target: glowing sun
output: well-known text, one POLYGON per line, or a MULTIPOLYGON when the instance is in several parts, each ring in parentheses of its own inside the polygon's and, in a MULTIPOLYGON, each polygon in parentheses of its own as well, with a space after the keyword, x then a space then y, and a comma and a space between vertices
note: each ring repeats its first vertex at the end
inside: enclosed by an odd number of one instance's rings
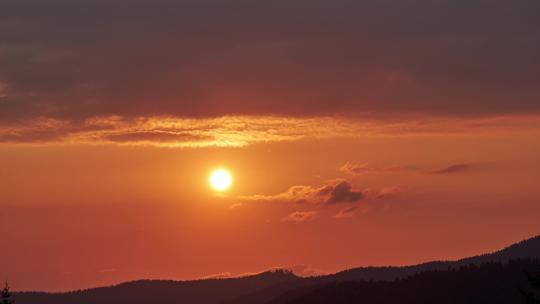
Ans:
POLYGON ((229 171, 228 171, 224 169, 217 169, 213 171, 212 172, 209 177, 209 183, 212 188, 216 191, 222 192, 227 190, 231 187, 232 183, 232 176, 229 171))

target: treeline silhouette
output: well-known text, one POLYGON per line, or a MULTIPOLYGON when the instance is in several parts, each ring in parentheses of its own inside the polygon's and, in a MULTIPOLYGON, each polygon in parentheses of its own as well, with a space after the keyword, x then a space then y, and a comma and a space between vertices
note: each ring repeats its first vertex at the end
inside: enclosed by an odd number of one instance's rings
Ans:
POLYGON ((114 286, 62 293, 27 292, 14 294, 18 304, 86 304, 148 303, 173 304, 179 303, 194 304, 239 304, 334 303, 463 303, 537 303, 531 301, 536 297, 533 285, 529 286, 529 280, 536 271, 540 270, 540 237, 535 237, 490 254, 454 261, 439 261, 404 267, 377 267, 357 268, 330 275, 307 278, 301 278, 286 270, 271 271, 248 277, 224 279, 213 279, 193 281, 170 281, 144 280, 125 283, 114 286))
POLYGON ((66 304, 115 303, 168 303, 275 304, 316 304, 375 303, 379 304, 394 303, 406 304, 431 303, 445 304, 456 303, 464 304, 471 303, 480 304, 505 303, 538 303, 527 300, 522 291, 531 289, 526 273, 540 268, 540 259, 520 259, 507 262, 496 262, 465 266, 455 269, 427 271, 393 281, 341 281, 332 276, 312 278, 299 278, 286 271, 276 271, 242 279, 197 281, 180 283, 169 281, 140 281, 109 288, 102 288, 61 294, 27 293, 17 294, 17 304, 66 304))
POLYGON ((303 280, 286 271, 271 271, 248 277, 229 279, 210 279, 191 281, 145 280, 124 283, 114 286, 89 289, 64 293, 25 292, 15 294, 18 304, 119 304, 123 303, 136 304, 150 303, 161 304, 215 304, 227 299, 233 299, 250 292, 262 290, 285 283, 292 283, 303 280))
POLYGON ((302 287, 291 290, 267 303, 270 304, 319 304, 372 303, 383 304, 398 303, 403 304, 434 303, 443 304, 458 303, 462 304, 471 303, 481 304, 486 303, 528 303, 520 290, 530 285, 526 275, 527 270, 540 269, 540 260, 524 259, 505 263, 499 262, 465 266, 455 269, 449 269, 445 271, 429 271, 420 273, 410 277, 389 282, 381 281, 374 282, 360 281, 338 281, 326 284, 302 287))
POLYGON ((521 290, 521 293, 525 296, 527 304, 540 304, 540 296, 537 295, 540 293, 540 271, 535 274, 527 273, 527 275, 531 288, 532 289, 526 290, 521 290))

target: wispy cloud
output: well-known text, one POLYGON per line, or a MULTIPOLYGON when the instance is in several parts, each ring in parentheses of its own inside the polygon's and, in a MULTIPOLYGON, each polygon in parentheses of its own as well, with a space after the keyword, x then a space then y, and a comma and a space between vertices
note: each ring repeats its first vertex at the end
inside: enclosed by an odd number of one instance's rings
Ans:
POLYGON ((443 175, 470 172, 486 167, 486 164, 474 163, 461 163, 446 165, 445 167, 437 169, 429 169, 417 167, 400 165, 383 167, 376 167, 365 164, 358 164, 347 162, 338 169, 342 172, 351 175, 359 176, 360 175, 391 173, 404 173, 427 174, 443 175))
MULTIPOLYGON (((147 117, 129 118, 119 116, 92 117, 84 120, 68 120, 44 118, 0 124, 0 143, 7 144, 101 144, 134 145, 165 147, 207 147, 211 146, 232 147, 240 147, 252 144, 308 139, 355 138, 381 136, 414 136, 456 134, 465 136, 493 132, 511 132, 517 130, 540 130, 540 116, 518 117, 503 117, 479 119, 445 119, 433 120, 426 118, 394 120, 370 118, 361 120, 338 117, 311 117, 247 116, 229 116, 213 118, 147 117)), ((412 170, 409 168, 396 166, 381 168, 373 168, 368 165, 347 163, 340 169, 344 172, 352 174, 412 170)))
POLYGON ((341 172, 352 175, 359 175, 375 173, 410 172, 417 171, 417 168, 399 165, 379 167, 375 167, 368 164, 357 164, 348 162, 339 168, 341 172))
POLYGON ((432 174, 442 174, 440 175, 449 174, 462 173, 470 171, 476 168, 476 166, 472 164, 455 164, 444 168, 436 170, 429 172, 432 174))
POLYGON ((358 208, 357 206, 353 206, 353 207, 346 208, 341 210, 335 215, 334 214, 334 218, 340 219, 349 218, 355 217, 358 208))
POLYGON ((0 127, 0 142, 9 143, 79 143, 98 144, 109 143, 123 145, 148 145, 168 147, 190 147, 229 146, 238 147, 256 143, 298 140, 307 137, 323 138, 349 134, 354 130, 359 130, 358 126, 329 118, 298 118, 276 117, 249 117, 233 116, 204 119, 191 119, 167 117, 156 117, 129 119, 116 116, 87 119, 83 121, 69 121, 53 119, 40 119, 8 126, 0 127), (324 128, 328 124, 333 126, 329 128, 324 128))
POLYGON ((317 216, 317 211, 297 211, 288 215, 282 219, 283 221, 288 222, 294 222, 298 223, 311 221, 315 219, 317 216))
POLYGON ((368 191, 370 198, 378 200, 383 199, 395 198, 399 195, 409 191, 410 189, 409 187, 403 186, 395 186, 391 187, 385 187, 377 191, 368 191))
POLYGON ((281 202, 301 204, 307 203, 312 204, 323 204, 330 205, 344 203, 355 203, 365 198, 365 194, 361 191, 353 190, 351 184, 347 181, 338 181, 319 186, 311 186, 301 185, 293 186, 285 192, 274 195, 261 195, 243 196, 241 199, 253 201, 264 201, 281 202))

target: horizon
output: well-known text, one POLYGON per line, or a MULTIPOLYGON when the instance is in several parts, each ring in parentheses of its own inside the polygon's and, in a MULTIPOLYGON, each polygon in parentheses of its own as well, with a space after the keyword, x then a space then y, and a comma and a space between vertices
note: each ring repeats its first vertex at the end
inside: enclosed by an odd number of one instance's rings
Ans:
POLYGON ((540 17, 540 2, 528 0, 435 1, 325 0, 260 1, 232 0, 50 0, 7 0, 0 2, 0 236, 0 280, 8 280, 14 290, 63 291, 110 285, 144 278, 186 280, 221 274, 244 274, 289 265, 304 273, 332 273, 356 267, 413 265, 438 260, 453 260, 490 252, 540 234, 540 17))
MULTIPOLYGON (((277 273, 284 272, 299 278, 313 278, 331 276, 338 274, 361 269, 378 268, 404 268, 415 267, 435 263, 447 263, 460 262, 467 260, 494 254, 508 250, 515 246, 521 245, 536 239, 540 239, 540 235, 535 235, 530 237, 513 243, 498 249, 486 252, 479 253, 475 255, 463 257, 455 259, 432 260, 421 262, 417 264, 391 265, 372 265, 358 266, 325 273, 317 271, 305 265, 280 266, 263 270, 251 272, 234 274, 232 273, 223 273, 213 274, 201 277, 184 279, 180 278, 141 278, 133 280, 113 283, 109 285, 91 286, 82 288, 67 290, 54 290, 50 291, 32 290, 13 290, 13 292, 20 293, 42 293, 59 294, 83 291, 101 288, 114 287, 137 282, 157 282, 161 281, 182 283, 183 282, 194 282, 210 280, 219 280, 238 279, 256 277, 269 273, 277 273)), ((519 259, 529 259, 532 257, 523 257, 519 259)))

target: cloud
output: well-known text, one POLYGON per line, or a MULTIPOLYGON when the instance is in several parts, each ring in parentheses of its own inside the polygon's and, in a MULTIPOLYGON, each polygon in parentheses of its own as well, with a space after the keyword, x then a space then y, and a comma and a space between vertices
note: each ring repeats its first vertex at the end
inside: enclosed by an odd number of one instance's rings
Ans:
POLYGON ((330 191, 330 194, 326 202, 327 204, 350 203, 354 203, 359 201, 363 199, 364 197, 363 193, 358 191, 351 191, 352 187, 351 184, 345 181, 343 181, 333 186, 328 186, 322 191, 330 191))
MULTIPOLYGON (((206 147, 211 146, 240 147, 252 144, 273 142, 294 141, 305 139, 327 139, 336 138, 351 139, 367 137, 415 136, 449 135, 449 134, 474 135, 532 130, 540 130, 540 116, 508 116, 492 118, 449 119, 431 119, 426 117, 410 118, 404 120, 396 119, 367 118, 362 120, 349 119, 344 117, 292 117, 270 116, 228 116, 212 118, 186 118, 167 116, 146 117, 100 116, 77 120, 54 119, 44 117, 28 120, 0 123, 0 144, 104 144, 127 145, 147 145, 159 147, 206 147)), ((354 175, 369 173, 414 171, 414 168, 399 166, 377 168, 364 164, 347 163, 341 168, 342 172, 354 175)))
POLYGON ((378 200, 383 199, 394 198, 399 195, 405 192, 409 191, 409 187, 403 186, 395 186, 393 187, 385 187, 378 191, 370 192, 369 194, 372 199, 376 199, 378 200))
POLYGON ((294 222, 298 223, 311 221, 315 219, 317 216, 317 212, 315 211, 297 211, 288 215, 282 219, 283 221, 288 222, 294 222))
POLYGON ((417 170, 415 168, 397 165, 393 166, 381 167, 374 167, 367 164, 356 164, 348 162, 338 169, 342 172, 351 175, 360 175, 374 173, 381 173, 404 172, 412 172, 417 170))
POLYGON ((347 162, 341 168, 340 166, 340 171, 349 174, 354 175, 358 175, 366 173, 370 173, 374 170, 366 164, 354 164, 347 162))
POLYGON ((44 118, 34 120, 30 122, 22 122, 0 126, 0 143, 76 143, 97 144, 146 145, 170 147, 241 146, 258 143, 297 140, 308 137, 313 138, 326 138, 350 136, 361 127, 350 122, 329 118, 297 118, 260 116, 256 117, 233 116, 204 119, 192 119, 169 117, 142 117, 130 119, 117 116, 88 118, 82 121, 70 121, 44 118), (333 124, 331 128, 325 128, 329 124, 333 124))
POLYGON ((300 185, 296 185, 291 187, 285 192, 274 195, 255 195, 243 196, 239 198, 250 201, 257 201, 280 202, 300 204, 308 203, 312 203, 316 204, 324 202, 322 195, 318 195, 319 190, 325 188, 323 187, 319 188, 311 186, 300 185))
POLYGON ((341 219, 354 217, 356 216, 356 212, 358 208, 357 206, 353 206, 353 207, 346 208, 341 210, 335 215, 334 214, 334 218, 341 219))
POLYGON ((286 192, 275 195, 261 195, 243 196, 241 199, 255 201, 271 201, 301 204, 310 203, 308 204, 330 205, 344 203, 354 203, 358 202, 364 198, 364 194, 360 191, 353 191, 351 184, 347 181, 338 181, 317 187, 301 185, 293 186, 286 191, 286 192))
POLYGON ((441 169, 432 170, 422 169, 417 167, 405 166, 377 167, 373 167, 366 164, 356 164, 348 162, 338 169, 344 173, 351 175, 379 174, 384 173, 407 173, 430 174, 442 175, 449 174, 463 173, 472 171, 480 168, 485 166, 485 164, 471 163, 462 163, 449 165, 441 169))
POLYGON ((241 203, 234 203, 233 205, 232 203, 229 207, 229 209, 237 209, 243 206, 243 204, 241 203))
POLYGON ((475 166, 471 164, 454 164, 442 169, 436 170, 429 172, 432 174, 441 174, 439 175, 451 174, 462 173, 470 171, 475 168, 475 166))
POLYGON ((422 112, 436 115, 489 116, 508 114, 538 113, 540 109, 538 83, 540 35, 539 1, 456 0, 449 4, 425 0, 397 2, 387 5, 379 0, 351 1, 244 1, 92 0, 64 1, 23 0, 19 1, 3 1, 0 7, 0 80, 9 84, 9 94, 0 101, 0 122, 27 120, 41 117, 66 120, 115 115, 132 118, 144 115, 190 118, 205 118, 235 115, 318 116, 344 115, 354 117, 366 112, 384 116, 422 112))

